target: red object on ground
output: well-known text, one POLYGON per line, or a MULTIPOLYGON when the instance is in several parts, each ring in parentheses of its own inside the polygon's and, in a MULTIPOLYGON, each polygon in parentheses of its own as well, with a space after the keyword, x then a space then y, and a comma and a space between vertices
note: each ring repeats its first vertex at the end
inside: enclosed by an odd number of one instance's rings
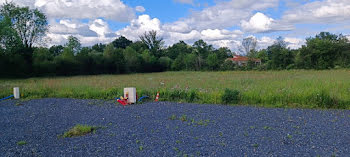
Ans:
POLYGON ((126 102, 119 99, 117 101, 124 106, 128 104, 126 102))
POLYGON ((157 102, 159 98, 159 93, 158 91, 156 97, 155 101, 157 102))

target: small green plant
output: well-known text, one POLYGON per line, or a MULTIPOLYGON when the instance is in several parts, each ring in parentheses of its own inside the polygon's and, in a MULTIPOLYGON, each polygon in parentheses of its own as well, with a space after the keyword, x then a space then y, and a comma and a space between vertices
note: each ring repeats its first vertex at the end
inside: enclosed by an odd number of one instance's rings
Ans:
POLYGON ((244 132, 244 136, 246 136, 247 138, 248 134, 247 132, 246 132, 244 132))
POLYGON ((222 132, 219 132, 219 135, 220 137, 224 135, 223 134, 222 132))
POLYGON ((136 144, 139 144, 140 142, 140 140, 136 140, 136 144))
POLYGON ((253 144, 252 146, 256 148, 259 147, 259 144, 253 144))
POLYGON ((62 137, 67 138, 65 137, 69 137, 82 136, 93 132, 94 133, 98 127, 77 124, 77 125, 72 128, 68 131, 64 133, 62 137))
POLYGON ((187 115, 182 115, 180 118, 180 120, 184 122, 187 121, 187 115))
POLYGON ((287 133, 287 137, 288 139, 292 139, 292 135, 288 134, 287 133))
POLYGON ((266 126, 262 127, 266 130, 270 130, 272 128, 268 126, 266 126))
POLYGON ((182 142, 180 140, 176 140, 176 143, 179 144, 182 142))
POLYGON ((16 103, 16 106, 23 106, 23 104, 21 103, 16 103))
POLYGON ((143 146, 141 146, 143 145, 139 146, 139 150, 142 151, 143 150, 143 146))
POLYGON ((175 147, 173 147, 174 150, 178 152, 179 150, 179 148, 175 147))
POLYGON ((171 120, 176 120, 177 118, 177 116, 173 114, 171 117, 168 118, 171 120))
POLYGON ((222 102, 226 104, 238 104, 240 100, 240 92, 238 90, 234 90, 228 89, 226 88, 223 95, 222 96, 222 102))
POLYGON ((17 145, 21 146, 27 144, 27 142, 25 141, 19 141, 18 140, 17 145))

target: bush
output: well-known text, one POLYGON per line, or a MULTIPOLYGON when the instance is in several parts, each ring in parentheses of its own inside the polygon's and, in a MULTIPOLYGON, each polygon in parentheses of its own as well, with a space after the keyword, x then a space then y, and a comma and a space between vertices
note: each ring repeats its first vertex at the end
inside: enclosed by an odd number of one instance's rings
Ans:
POLYGON ((341 102, 335 98, 330 96, 330 95, 327 91, 323 90, 321 92, 316 94, 317 95, 314 95, 313 99, 314 103, 318 106, 316 107, 323 108, 328 108, 326 109, 335 108, 345 108, 343 107, 341 102))
POLYGON ((231 90, 226 88, 223 95, 222 96, 222 102, 225 104, 238 104, 240 100, 240 92, 237 90, 231 90))

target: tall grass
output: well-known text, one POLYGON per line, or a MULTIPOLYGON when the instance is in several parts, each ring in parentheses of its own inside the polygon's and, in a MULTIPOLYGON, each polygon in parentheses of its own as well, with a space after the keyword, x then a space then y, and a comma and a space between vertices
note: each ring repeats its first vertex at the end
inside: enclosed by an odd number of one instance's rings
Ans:
POLYGON ((142 74, 118 75, 82 76, 66 77, 44 78, 36 78, 12 80, 0 80, 0 97, 4 97, 10 95, 13 87, 18 86, 20 87, 23 98, 45 98, 49 97, 66 98, 112 99, 122 95, 124 87, 137 87, 138 96, 149 95, 153 100, 158 90, 160 93, 160 100, 167 101, 220 104, 224 104, 222 97, 225 93, 225 88, 239 91, 239 100, 238 104, 271 107, 290 107, 313 108, 343 108, 350 109, 350 70, 327 70, 323 71, 305 70, 293 70, 291 71, 245 71, 223 72, 173 72, 142 74))

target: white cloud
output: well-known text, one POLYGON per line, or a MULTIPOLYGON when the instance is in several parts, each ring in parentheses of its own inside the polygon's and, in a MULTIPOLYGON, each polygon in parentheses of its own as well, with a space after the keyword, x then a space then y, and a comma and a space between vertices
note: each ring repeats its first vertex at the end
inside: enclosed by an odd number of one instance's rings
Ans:
POLYGON ((284 41, 288 44, 288 47, 292 49, 297 49, 301 47, 301 46, 305 44, 306 40, 305 42, 305 39, 295 38, 286 37, 285 39, 284 37, 284 41))
POLYGON ((191 26, 196 30, 211 29, 223 29, 237 25, 242 19, 246 19, 251 16, 252 12, 256 10, 263 10, 268 8, 277 7, 279 0, 261 0, 258 2, 255 0, 250 0, 240 1, 233 0, 229 1, 220 1, 214 6, 206 8, 200 11, 193 11, 189 17, 179 20, 191 26))
POLYGON ((230 31, 223 29, 224 30, 214 29, 207 29, 202 31, 201 30, 202 39, 211 41, 214 40, 225 40, 234 39, 238 37, 238 36, 242 34, 241 32, 237 30, 235 31, 230 31))
POLYGON ((122 29, 117 31, 118 36, 119 35, 122 35, 129 39, 134 40, 134 41, 139 39, 139 36, 143 34, 144 32, 153 30, 157 31, 159 35, 162 35, 163 31, 161 29, 161 23, 159 19, 155 18, 151 19, 152 18, 148 15, 142 15, 138 17, 138 18, 131 21, 130 25, 122 29))
POLYGON ((101 19, 97 19, 95 20, 91 23, 90 24, 89 29, 97 33, 99 35, 97 36, 104 37, 114 37, 117 35, 111 31, 107 22, 106 22, 101 19))
POLYGON ((270 30, 271 28, 271 26, 274 21, 274 19, 268 17, 262 13, 259 12, 252 16, 249 21, 247 21, 243 20, 241 23, 241 27, 245 30, 247 31, 256 33, 257 32, 265 32, 270 30))
POLYGON ((256 33, 264 32, 275 31, 292 30, 293 28, 293 26, 286 24, 279 23, 279 21, 275 21, 275 20, 269 17, 262 13, 259 12, 252 16, 249 21, 244 21, 246 20, 241 21, 241 27, 246 31, 256 33))
POLYGON ((51 39, 51 43, 47 45, 56 45, 60 44, 63 45, 68 37, 68 36, 72 35, 78 38, 84 46, 92 45, 99 42, 104 43, 110 42, 115 39, 117 35, 109 29, 108 23, 102 20, 103 19, 98 19, 91 21, 87 23, 83 23, 77 20, 70 20, 64 19, 57 22, 54 20, 50 20, 50 24, 49 33, 46 35, 51 39))
MULTIPOLYGON (((27 6, 39 8, 41 10, 50 18, 54 18, 59 19, 63 18, 82 19, 92 19, 103 18, 117 21, 122 22, 127 22, 134 18, 135 14, 134 9, 126 5, 120 0, 16 0, 15 3, 22 6, 27 6)), ((1 4, 5 2, 5 0, 0 1, 1 4)))
POLYGON ((142 6, 136 6, 135 9, 136 11, 141 13, 146 11, 146 9, 142 6))
POLYGON ((291 8, 290 10, 286 11, 282 18, 285 22, 294 23, 323 23, 328 24, 331 22, 340 22, 349 21, 350 19, 350 1, 348 0, 325 0, 321 1, 318 1, 307 3, 304 5, 299 6, 295 8, 291 8))

